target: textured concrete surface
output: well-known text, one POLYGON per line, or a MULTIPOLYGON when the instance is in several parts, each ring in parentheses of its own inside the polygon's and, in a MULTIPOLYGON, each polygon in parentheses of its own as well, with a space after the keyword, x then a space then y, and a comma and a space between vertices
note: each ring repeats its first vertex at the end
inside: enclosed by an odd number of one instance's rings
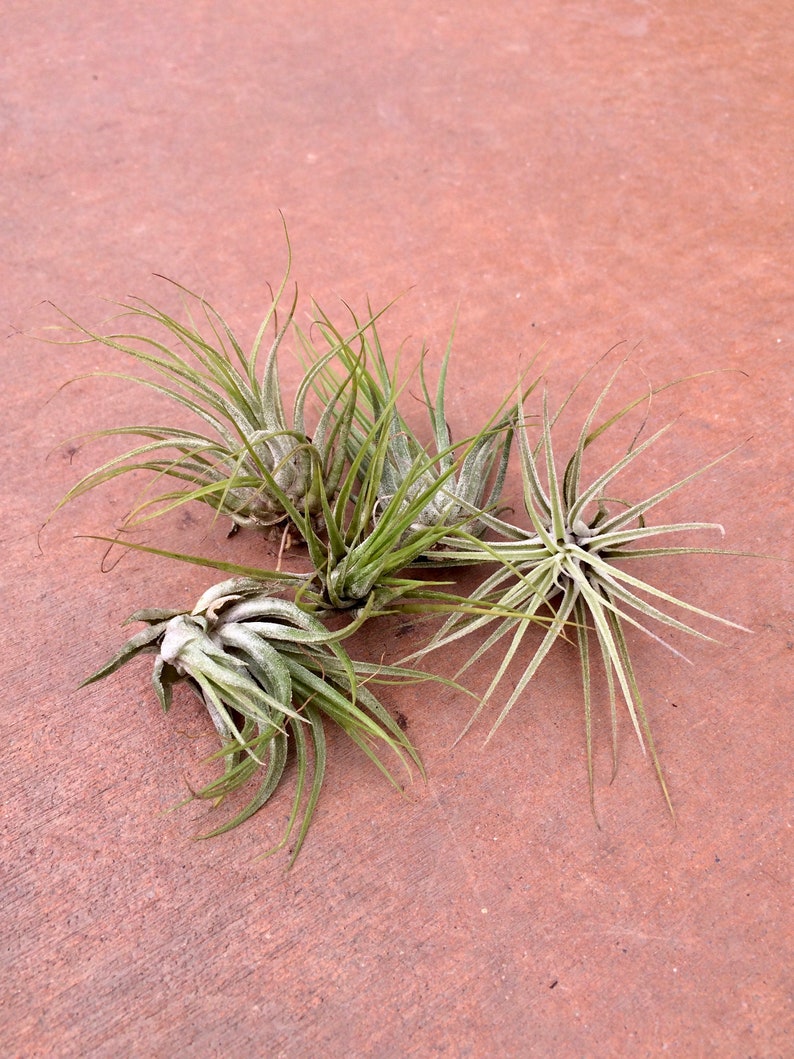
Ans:
MULTIPOLYGON (((739 452, 669 502, 666 517, 722 522, 726 547, 791 556, 792 162, 794 27, 785 5, 584 0, 479 3, 133 2, 123 5, 9 0, 4 7, 0 105, 2 135, 3 507, 3 1054, 17 1056, 570 1056, 659 1055, 782 1056, 791 1054, 791 566, 755 560, 693 557, 656 563, 655 580, 754 630, 722 633, 718 644, 669 637, 694 666, 639 638, 636 657, 679 822, 671 825, 649 765, 621 717, 620 774, 609 785, 608 719, 599 711, 596 794, 603 829, 595 829, 587 801, 580 694, 574 656, 562 646, 488 745, 485 721, 451 750, 470 707, 452 695, 402 688, 391 699, 423 753, 430 779, 399 796, 341 739, 331 740, 328 779, 305 850, 290 873, 283 858, 255 859, 279 835, 289 799, 218 841, 193 843, 210 811, 196 804, 168 815, 210 744, 206 724, 188 701, 160 715, 143 665, 82 693, 75 686, 121 642, 120 621, 140 605, 190 604, 209 582, 209 572, 131 554, 103 574, 101 546, 77 535, 108 532, 135 494, 131 481, 94 494, 37 532, 58 497, 111 446, 73 453, 63 439, 98 426, 158 415, 157 402, 114 382, 67 379, 115 364, 94 347, 52 349, 29 336, 58 319, 46 299, 90 323, 108 314, 103 298, 171 298, 153 272, 203 291, 249 337, 286 258, 278 209, 288 219, 304 316, 312 296, 331 311, 408 292, 387 318, 392 349, 405 339, 407 364, 426 338, 436 365, 459 305, 449 413, 458 434, 474 429, 514 379, 518 360, 542 349, 554 398, 616 341, 637 348, 615 398, 684 373, 733 369, 664 394, 653 419, 683 418, 631 484, 653 488, 744 440, 739 452)), ((160 542, 267 560, 267 550, 242 534, 229 543, 200 510, 163 528, 160 542)))

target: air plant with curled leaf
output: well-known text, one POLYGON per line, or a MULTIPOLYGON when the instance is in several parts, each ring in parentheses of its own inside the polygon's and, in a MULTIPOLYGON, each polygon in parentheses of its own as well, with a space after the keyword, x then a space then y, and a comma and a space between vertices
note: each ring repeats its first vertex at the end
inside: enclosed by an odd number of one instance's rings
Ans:
POLYGON ((285 833, 273 851, 286 845, 300 816, 301 820, 292 856, 298 856, 321 790, 326 764, 325 726, 330 722, 340 727, 396 786, 397 780, 378 755, 376 746, 392 751, 403 764, 422 768, 418 753, 371 689, 377 682, 424 680, 427 675, 405 669, 373 665, 353 660, 340 641, 354 632, 364 618, 336 633, 292 601, 278 596, 284 585, 236 577, 209 588, 190 612, 157 609, 137 612, 127 622, 143 622, 146 627, 130 639, 116 655, 83 683, 89 684, 109 675, 140 654, 155 654, 152 678, 157 697, 165 712, 171 708, 173 685, 184 681, 202 701, 220 737, 224 774, 195 792, 195 797, 219 802, 240 788, 254 786, 253 797, 237 814, 202 837, 215 836, 242 823, 267 802, 283 782, 289 747, 295 747, 296 777, 293 805, 285 833))
POLYGON ((647 525, 646 514, 676 491, 730 455, 726 453, 645 499, 630 502, 614 497, 613 481, 671 428, 669 423, 639 445, 635 439, 621 458, 587 485, 582 482, 583 461, 587 448, 646 398, 633 401, 594 428, 594 422, 618 372, 606 384, 585 420, 574 452, 560 476, 553 451, 552 428, 558 416, 551 417, 544 395, 540 438, 533 446, 524 414, 519 412, 517 433, 523 484, 523 501, 532 529, 490 519, 502 539, 486 542, 472 536, 465 545, 459 536, 451 545, 460 551, 461 561, 490 563, 494 569, 471 595, 471 604, 498 604, 499 613, 452 613, 433 637, 411 657, 423 657, 479 629, 488 634, 456 675, 455 680, 497 645, 507 644, 490 683, 465 731, 496 693, 526 638, 530 624, 544 617, 548 626, 502 706, 491 731, 492 735, 526 691, 528 685, 557 640, 575 638, 579 654, 583 689, 588 779, 592 804, 594 790, 591 701, 591 647, 594 640, 606 676, 612 732, 613 779, 617 766, 617 700, 622 698, 643 751, 648 750, 668 806, 673 811, 630 652, 629 629, 639 630, 679 654, 648 625, 654 623, 704 639, 711 638, 682 618, 685 613, 738 629, 743 627, 671 595, 631 572, 637 561, 651 557, 718 552, 708 547, 650 544, 654 538, 705 530, 723 532, 720 525, 699 522, 647 525))

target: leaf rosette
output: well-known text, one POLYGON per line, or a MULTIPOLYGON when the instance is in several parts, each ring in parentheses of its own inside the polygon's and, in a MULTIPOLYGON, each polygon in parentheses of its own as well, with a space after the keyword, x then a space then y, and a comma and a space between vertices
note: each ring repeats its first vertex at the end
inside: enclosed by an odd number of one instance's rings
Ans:
POLYGON ((184 681, 202 701, 220 737, 224 774, 194 793, 194 797, 218 802, 255 779, 256 791, 242 810, 203 837, 218 835, 242 823, 268 801, 284 779, 290 746, 295 750, 296 778, 292 812, 282 839, 270 852, 285 846, 300 818, 292 858, 300 851, 322 788, 327 756, 326 723, 338 725, 394 785, 398 781, 377 753, 378 746, 393 753, 403 765, 423 769, 416 749, 371 689, 378 683, 424 680, 428 675, 411 670, 353 661, 340 642, 362 623, 354 623, 335 633, 292 601, 272 595, 270 587, 255 579, 235 578, 214 586, 201 597, 192 611, 150 610, 135 612, 127 622, 142 621, 147 627, 132 637, 118 653, 84 683, 88 684, 107 676, 139 654, 155 654, 152 678, 155 691, 165 712, 171 708, 173 686, 184 681))

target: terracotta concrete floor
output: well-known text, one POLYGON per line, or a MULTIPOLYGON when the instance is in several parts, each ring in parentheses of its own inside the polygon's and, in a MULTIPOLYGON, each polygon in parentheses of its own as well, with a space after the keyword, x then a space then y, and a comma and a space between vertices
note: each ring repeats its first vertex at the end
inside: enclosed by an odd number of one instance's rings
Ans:
MULTIPOLYGON (((654 422, 683 417, 626 488, 656 488, 742 441, 740 451, 669 501, 665 518, 722 522, 725 547, 791 556, 793 28, 785 3, 584 0, 477 3, 135 2, 7 0, 3 16, 2 125, 4 518, 2 1054, 10 1056, 185 1056, 791 1056, 791 566, 759 560, 687 557, 656 562, 654 580, 754 630, 723 632, 717 644, 670 635, 692 666, 636 634, 637 664, 679 821, 674 827, 625 716, 620 719, 620 774, 610 786, 608 722, 599 685, 596 764, 597 830, 588 807, 581 700, 574 654, 561 646, 495 737, 484 747, 488 718, 452 749, 471 707, 455 695, 403 687, 388 698, 424 755, 429 779, 397 794, 343 739, 331 738, 328 778, 306 847, 290 873, 285 858, 255 859, 281 833, 288 795, 245 826, 211 843, 192 842, 212 812, 198 804, 167 815, 210 745, 206 723, 187 700, 160 715, 143 665, 85 692, 76 685, 122 642, 121 619, 143 605, 189 605, 212 580, 210 572, 130 553, 109 574, 101 571, 102 546, 77 535, 109 532, 139 488, 126 480, 63 511, 39 538, 39 526, 64 491, 112 446, 71 454, 63 440, 80 431, 159 415, 157 400, 110 381, 84 380, 59 390, 75 374, 120 366, 96 347, 54 349, 30 336, 58 319, 46 299, 91 324, 109 313, 101 298, 174 299, 153 272, 203 291, 249 338, 286 261, 279 209, 288 221, 304 316, 313 296, 332 313, 411 290, 386 319, 391 350, 405 338, 408 365, 426 338, 435 366, 460 305, 448 409, 458 436, 478 427, 526 358, 542 348, 553 399, 616 341, 636 348, 614 400, 684 373, 732 369, 667 392, 652 409, 654 422)), ((270 561, 273 553, 243 533, 229 543, 201 510, 161 528, 157 542, 270 561)), ((472 678, 483 688, 492 662, 472 678)))

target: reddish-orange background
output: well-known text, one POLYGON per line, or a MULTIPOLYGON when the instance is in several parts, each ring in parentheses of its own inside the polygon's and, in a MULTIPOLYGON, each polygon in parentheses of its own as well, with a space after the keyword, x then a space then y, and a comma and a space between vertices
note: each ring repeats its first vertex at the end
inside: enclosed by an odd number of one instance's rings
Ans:
MULTIPOLYGON (((654 580, 754 630, 719 633, 719 645, 671 637, 693 666, 636 637, 637 662, 679 822, 675 828, 624 716, 618 779, 610 786, 608 718, 601 711, 596 728, 598 831, 589 812, 576 656, 562 645, 487 746, 487 718, 451 750, 471 707, 448 692, 407 687, 389 693, 426 761, 429 776, 400 795, 340 736, 330 738, 328 778, 305 849, 290 873, 285 858, 255 859, 281 834, 289 794, 245 826, 209 844, 190 840, 211 818, 202 804, 160 815, 182 796, 211 740, 199 710, 183 699, 163 718, 142 665, 84 692, 75 686, 122 641, 121 619, 141 605, 191 605, 212 573, 129 553, 110 574, 100 572, 101 546, 75 535, 110 531, 138 490, 125 480, 67 509, 38 537, 39 526, 64 491, 112 445, 71 454, 63 439, 95 427, 159 417, 164 407, 141 390, 72 376, 119 366, 101 348, 52 348, 29 337, 58 319, 47 298, 90 324, 109 314, 103 300, 135 294, 173 306, 173 294, 151 275, 162 272, 205 294, 249 340, 286 259, 279 209, 287 217, 304 320, 313 297, 333 314, 408 292, 386 319, 390 350, 404 341, 408 367, 426 339, 433 371, 458 311, 448 414, 458 437, 480 426, 526 359, 541 350, 554 399, 616 341, 637 348, 615 398, 684 373, 738 369, 679 389, 657 404, 658 422, 684 412, 674 433, 631 481, 655 488, 743 440, 740 451, 669 502, 666 518, 722 522, 725 547, 791 555, 793 26, 785 5, 581 0, 483 3, 132 2, 9 0, 3 15, 1 89, 3 517, 3 1054, 18 1056, 554 1056, 791 1054, 791 567, 747 559, 690 558, 656 563, 654 580)), ((200 508, 162 528, 159 543, 269 561, 273 552, 243 534, 230 543, 200 508)), ((379 654, 394 630, 378 628, 361 647, 379 654)), ((285 385, 294 387, 298 368, 284 360, 285 385)))

